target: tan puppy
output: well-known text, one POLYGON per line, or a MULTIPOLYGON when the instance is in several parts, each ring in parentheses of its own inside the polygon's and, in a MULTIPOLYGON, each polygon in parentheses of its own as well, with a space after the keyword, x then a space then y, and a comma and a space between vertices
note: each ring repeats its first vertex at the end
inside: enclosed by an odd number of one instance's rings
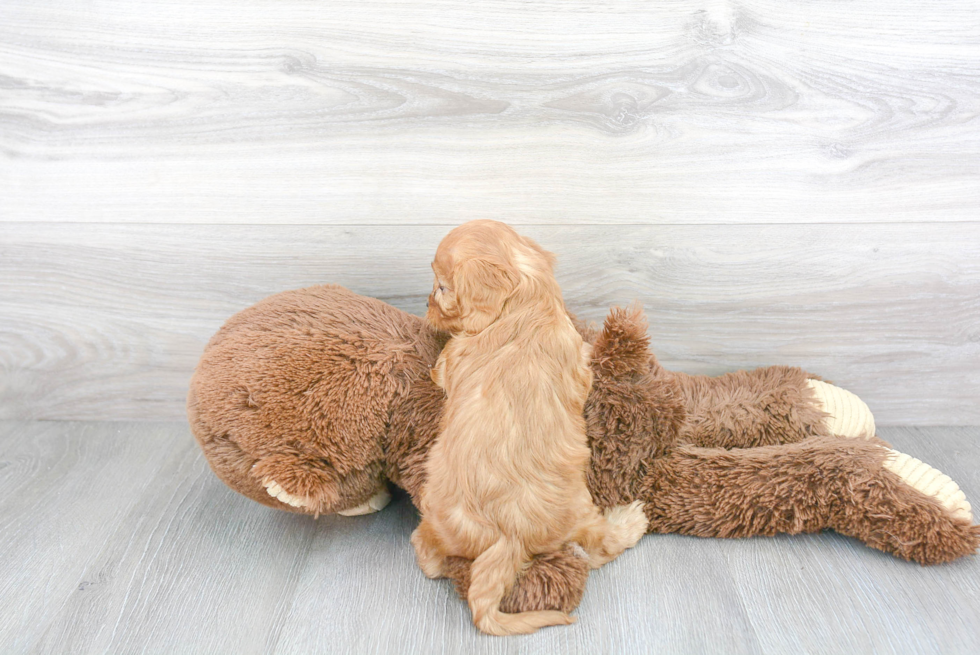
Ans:
POLYGON ((421 569, 430 577, 441 577, 446 556, 473 558, 468 599, 475 626, 487 633, 501 635, 533 632, 542 626, 573 623, 573 618, 559 611, 539 611, 510 614, 499 612, 499 604, 521 568, 533 555, 555 551, 571 541, 583 546, 594 569, 636 543, 648 525, 639 502, 603 515, 595 507, 585 482, 589 453, 582 410, 591 385, 590 350, 572 324, 553 273, 554 256, 502 223, 476 220, 454 229, 441 243, 432 266, 436 276, 427 316, 432 324, 453 334, 432 371, 433 380, 448 393, 439 436, 429 454, 420 502, 422 521, 411 537, 421 569))

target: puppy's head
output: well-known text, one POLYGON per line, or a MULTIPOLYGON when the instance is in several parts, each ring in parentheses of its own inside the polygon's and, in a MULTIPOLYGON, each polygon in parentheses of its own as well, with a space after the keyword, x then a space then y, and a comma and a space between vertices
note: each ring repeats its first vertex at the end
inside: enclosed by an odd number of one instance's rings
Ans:
POLYGON ((513 295, 521 280, 521 273, 514 261, 514 246, 522 241, 521 237, 505 224, 493 221, 480 220, 467 223, 453 230, 439 245, 432 267, 435 277, 432 292, 429 296, 427 318, 435 327, 455 334, 464 333, 474 334, 483 330, 499 317, 507 300, 513 295))

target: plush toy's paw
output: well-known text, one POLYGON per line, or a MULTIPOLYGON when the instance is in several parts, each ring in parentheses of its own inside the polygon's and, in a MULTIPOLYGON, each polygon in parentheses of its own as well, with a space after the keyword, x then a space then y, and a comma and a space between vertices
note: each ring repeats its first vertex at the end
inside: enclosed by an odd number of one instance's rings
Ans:
POLYGON ((268 494, 276 498, 281 502, 297 508, 313 509, 314 505, 312 501, 302 497, 293 495, 288 493, 274 480, 266 478, 262 482, 268 494))
POLYGON ((871 439, 876 433, 873 415, 867 405, 856 395, 848 391, 824 382, 812 379, 807 381, 807 385, 813 392, 818 408, 830 415, 825 420, 825 424, 832 434, 841 437, 871 439))
POLYGON ((883 464, 885 468, 898 476, 907 484, 926 496, 932 497, 952 513, 955 518, 972 523, 972 509, 964 494, 955 482, 946 475, 917 459, 906 454, 891 450, 883 464))
POLYGON ((617 506, 606 511, 605 516, 609 523, 617 527, 617 533, 624 548, 630 548, 636 544, 642 536, 646 533, 649 523, 644 511, 644 502, 636 501, 628 505, 617 506))
POLYGON ((365 502, 355 507, 338 511, 337 513, 346 517, 365 515, 379 511, 388 505, 391 499, 391 496, 387 489, 382 489, 377 493, 365 502))

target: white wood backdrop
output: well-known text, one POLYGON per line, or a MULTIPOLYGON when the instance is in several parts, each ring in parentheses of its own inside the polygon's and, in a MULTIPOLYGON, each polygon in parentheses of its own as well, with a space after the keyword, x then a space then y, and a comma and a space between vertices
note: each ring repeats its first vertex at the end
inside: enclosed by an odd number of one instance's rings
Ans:
POLYGON ((980 424, 980 3, 957 0, 750 1, 681 0, 600 2, 215 0, 186 2, 4 0, 0 16, 0 418, 107 419, 181 417, 187 380, 206 340, 230 314, 277 290, 332 281, 419 313, 429 283, 428 260, 448 226, 479 216, 510 221, 560 255, 562 279, 571 307, 598 320, 607 306, 641 298, 651 315, 653 343, 667 365, 709 374, 777 362, 807 367, 863 395, 882 424, 980 424))

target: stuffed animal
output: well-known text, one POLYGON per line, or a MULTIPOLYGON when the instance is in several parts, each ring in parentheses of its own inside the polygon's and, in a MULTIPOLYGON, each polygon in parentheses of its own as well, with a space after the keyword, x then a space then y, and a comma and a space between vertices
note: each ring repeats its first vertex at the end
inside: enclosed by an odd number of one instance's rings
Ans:
MULTIPOLYGON (((596 504, 603 508, 643 501, 651 532, 714 537, 742 537, 832 529, 902 558, 925 564, 944 563, 975 551, 980 541, 980 526, 973 526, 970 506, 954 481, 876 438, 872 412, 855 396, 797 368, 772 367, 708 377, 666 371, 650 351, 646 320, 638 307, 612 310, 601 329, 578 325, 593 350, 594 383, 585 410, 591 458, 588 482, 596 504)), ((401 487, 415 500, 424 482, 424 460, 437 434, 444 395, 428 374, 447 338, 420 318, 337 286, 317 286, 273 295, 232 317, 209 342, 191 382, 187 408, 191 427, 214 472, 233 489, 269 507, 301 513, 356 515, 381 510, 389 500, 388 483, 401 487)), ((562 551, 537 557, 502 601, 501 610, 512 612, 542 609, 573 610, 581 598, 589 568, 580 548, 570 543, 562 551)), ((470 561, 454 559, 449 574, 465 599, 470 561)))

